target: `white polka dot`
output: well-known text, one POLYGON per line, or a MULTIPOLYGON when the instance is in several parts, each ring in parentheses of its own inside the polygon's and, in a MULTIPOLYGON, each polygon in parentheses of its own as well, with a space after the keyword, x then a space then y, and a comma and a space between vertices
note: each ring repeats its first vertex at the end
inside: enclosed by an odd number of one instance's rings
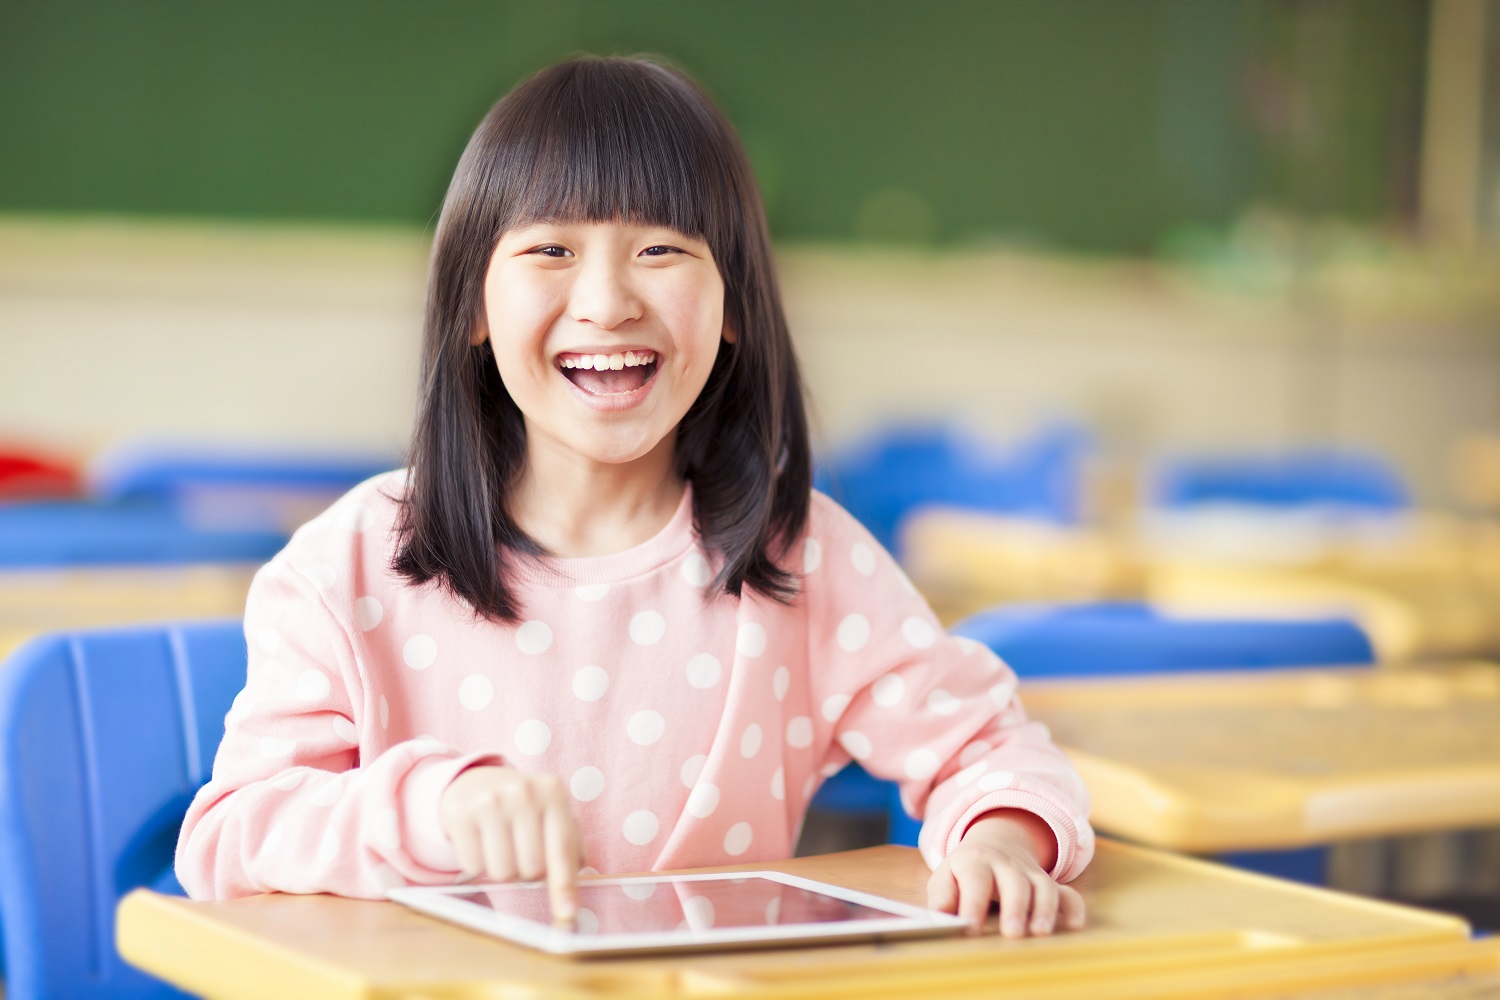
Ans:
POLYGON ((686 760, 680 769, 679 776, 682 783, 685 787, 692 788, 697 782, 707 761, 707 757, 703 755, 694 755, 686 760))
POLYGON ((993 748, 990 744, 983 740, 975 740, 964 746, 960 752, 959 761, 962 766, 966 766, 990 753, 993 748))
POLYGON ((760 725, 751 723, 743 732, 740 742, 740 750, 742 757, 749 759, 757 755, 761 747, 762 741, 762 731, 760 725))
POLYGON ((289 791, 299 786, 306 777, 306 771, 301 769, 293 769, 282 773, 272 780, 273 787, 285 791, 289 791))
POLYGON ((751 658, 759 657, 765 650, 767 637, 764 627, 758 623, 748 622, 740 625, 738 631, 736 641, 736 649, 739 654, 751 658))
POLYGON ((533 719, 523 722, 515 731, 514 740, 517 751, 525 756, 537 756, 545 752, 550 745, 552 736, 550 728, 542 721, 533 719))
POLYGON ((297 699, 304 701, 317 701, 323 699, 330 693, 331 685, 328 675, 323 671, 315 669, 303 670, 296 678, 295 695, 297 699))
POLYGON ((606 583, 580 586, 574 589, 575 594, 579 599, 589 602, 596 602, 603 599, 609 593, 610 585, 606 583))
POLYGON ((941 760, 935 751, 927 748, 920 748, 909 753, 904 762, 904 770, 907 776, 916 780, 924 780, 930 778, 937 773, 941 765, 941 760))
POLYGON ((632 900, 639 902, 649 899, 656 893, 657 883, 650 881, 629 881, 621 884, 622 893, 632 900))
POLYGON ((310 797, 310 801, 313 805, 321 807, 330 807, 339 801, 342 794, 344 779, 342 773, 331 777, 319 786, 310 797))
POLYGON ((236 695, 225 717, 226 724, 243 718, 250 714, 253 703, 245 691, 241 690, 236 695))
POLYGON ((837 641, 840 647, 847 652, 856 652, 864 648, 870 638, 870 624, 863 614, 853 613, 844 618, 840 623, 837 629, 837 641))
POLYGON ((721 795, 719 787, 710 783, 703 783, 694 786, 686 802, 686 810, 692 815, 700 819, 707 818, 716 810, 720 800, 721 795))
POLYGON ((259 629, 256 634, 257 644, 264 653, 275 656, 280 646, 281 638, 280 634, 276 629, 269 626, 265 626, 259 629))
POLYGON ((389 724, 389 703, 385 695, 381 695, 379 699, 379 716, 382 728, 388 728, 389 724))
POLYGON ((804 544, 804 573, 812 573, 818 568, 822 560, 822 549, 820 544, 816 539, 808 538, 804 544))
POLYGON ((1015 685, 1007 681, 994 685, 989 689, 988 694, 993 703, 999 708, 1004 709, 1010 704, 1015 692, 1015 685))
POLYGON ((629 626, 630 639, 639 645, 648 646, 653 645, 660 641, 665 634, 666 626, 664 618, 658 613, 654 611, 644 611, 636 614, 631 620, 629 626))
POLYGON ((982 775, 978 780, 978 787, 986 791, 994 791, 1010 787, 1014 780, 1014 773, 1007 771, 995 771, 982 775))
POLYGON ((626 818, 623 825, 623 833, 626 840, 636 846, 644 846, 652 841, 657 835, 659 828, 659 821, 657 816, 648 810, 638 810, 629 814, 626 818))
POLYGON ((866 577, 872 576, 876 568, 876 556, 874 550, 868 545, 863 542, 856 542, 852 547, 850 553, 851 563, 857 572, 866 577))
POLYGON ((716 685, 720 679, 722 667, 719 660, 710 653, 704 652, 696 655, 688 661, 686 669, 688 682, 694 687, 700 689, 709 689, 716 685))
POLYGON ((429 635, 419 634, 407 640, 403 647, 403 660, 408 667, 415 670, 425 670, 435 662, 437 655, 437 644, 429 635))
POLYGON ((984 648, 978 641, 966 636, 956 636, 955 638, 961 648, 964 655, 971 655, 978 650, 984 648))
POLYGON ((459 686, 458 697, 461 705, 468 710, 477 711, 484 709, 491 703, 494 695, 494 684, 488 677, 478 674, 471 674, 464 679, 459 686))
POLYGON ((294 740, 286 738, 266 736, 259 739, 259 751, 262 756, 270 758, 288 756, 295 750, 296 744, 294 740))
POLYGON ((357 533, 365 531, 373 521, 373 511, 367 506, 363 504, 351 504, 342 511, 339 517, 339 524, 347 530, 357 533))
POLYGON ((518 627, 515 634, 515 642, 519 650, 528 655, 538 655, 546 651, 553 642, 553 632, 546 623, 538 620, 530 620, 518 627))
POLYGON ((603 792, 605 781, 603 774, 598 768, 591 766, 584 766, 575 771, 571 777, 569 785, 572 796, 582 802, 592 802, 603 792))
POLYGON ((358 731, 354 723, 343 715, 335 715, 332 722, 332 727, 337 738, 344 742, 352 745, 358 743, 358 731))
POLYGON ((779 701, 784 700, 790 685, 790 669, 784 665, 777 667, 772 676, 772 689, 774 697, 779 701))
POLYGON ((320 841, 316 858, 318 864, 326 866, 330 865, 338 858, 341 848, 341 842, 336 828, 329 828, 320 841))
POLYGON ((850 695, 844 694, 835 694, 826 698, 821 705, 821 714, 825 721, 834 722, 841 716, 851 701, 850 695))
POLYGON ((851 730, 843 733, 839 738, 838 742, 855 760, 866 760, 873 752, 873 747, 869 738, 861 732, 851 730))
POLYGON ((785 800, 785 773, 784 768, 779 767, 772 776, 770 792, 773 798, 779 801, 785 800))
POLYGON ((659 713, 649 710, 641 710, 632 715, 627 724, 627 733, 632 742, 642 746, 651 746, 660 740, 665 730, 665 720, 659 713))
POLYGON ((681 569, 682 578, 690 585, 696 587, 703 587, 708 583, 712 575, 711 567, 703 555, 695 552, 689 555, 683 563, 681 569))
POLYGON ((960 787, 965 787, 972 783, 975 779, 987 769, 989 763, 983 759, 956 773, 955 778, 960 787))
POLYGON ((747 822, 740 822, 732 826, 726 834, 724 841, 724 851, 731 856, 738 856, 743 854, 750 848, 753 838, 753 831, 751 825, 747 822))
POLYGON ((587 702, 597 701, 606 694, 609 684, 609 674, 599 666, 585 666, 576 672, 572 679, 572 690, 576 697, 587 702))
POLYGON ((872 686, 872 697, 875 703, 882 707, 893 707, 902 701, 906 692, 906 686, 902 677, 894 672, 883 676, 872 686))
POLYGON ((387 808, 376 813, 371 824, 370 837, 372 844, 381 850, 394 851, 400 846, 400 828, 398 815, 395 809, 387 808))
POLYGON ((574 926, 577 933, 584 935, 597 935, 599 931, 599 918, 593 911, 586 907, 578 907, 574 919, 574 926))
POLYGON ((901 629, 903 636, 910 645, 916 648, 927 648, 933 645, 936 640, 936 632, 930 623, 921 618, 909 617, 903 623, 901 629))
POLYGON ((926 699, 926 707, 935 714, 941 716, 948 716, 956 713, 962 708, 962 700, 944 689, 934 688, 928 695, 926 699))
POLYGON ((835 760, 827 763, 821 767, 820 772, 823 777, 830 777, 842 770, 847 762, 843 762, 835 760))
POLYGON ((379 625, 383 618, 383 607, 379 600, 370 596, 364 596, 356 599, 354 606, 356 622, 359 629, 364 632, 369 632, 379 625))
POLYGON ((336 582, 337 574, 333 566, 326 563, 317 563, 302 568, 302 573, 313 585, 320 592, 325 591, 336 582))
POLYGON ((812 744, 814 733, 814 728, 812 718, 805 716, 796 716, 788 722, 786 732, 786 743, 793 748, 806 748, 812 744))

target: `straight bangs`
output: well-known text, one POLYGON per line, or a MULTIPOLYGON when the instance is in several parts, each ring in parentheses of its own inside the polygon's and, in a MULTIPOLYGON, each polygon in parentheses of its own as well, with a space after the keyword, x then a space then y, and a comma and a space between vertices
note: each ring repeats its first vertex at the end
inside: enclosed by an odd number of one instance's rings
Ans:
POLYGON ((726 260, 738 256, 735 237, 741 194, 736 188, 736 171, 721 153, 726 141, 724 124, 708 115, 682 79, 653 64, 624 64, 608 60, 583 60, 570 65, 569 71, 534 81, 541 93, 517 94, 518 113, 509 120, 495 147, 502 150, 500 189, 509 195, 499 207, 498 233, 539 222, 627 222, 668 227, 708 243, 722 272, 726 260))

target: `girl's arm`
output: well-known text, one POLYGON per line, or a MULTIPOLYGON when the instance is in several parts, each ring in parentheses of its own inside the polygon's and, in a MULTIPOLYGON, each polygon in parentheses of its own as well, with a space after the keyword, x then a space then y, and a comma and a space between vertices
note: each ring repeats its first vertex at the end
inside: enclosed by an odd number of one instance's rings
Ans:
POLYGON ((451 882, 459 867, 454 851, 440 824, 439 798, 456 776, 474 764, 501 762, 492 754, 464 754, 431 738, 396 743, 372 759, 361 758, 359 746, 365 728, 384 724, 366 705, 364 679, 345 631, 327 609, 316 586, 283 555, 257 573, 247 600, 246 631, 249 652, 247 682, 229 713, 210 782, 199 791, 186 816, 178 843, 176 867, 179 880, 192 898, 230 898, 268 891, 325 892, 377 899, 399 884, 451 882))
POLYGON ((918 846, 936 871, 966 842, 960 863, 985 840, 1021 850, 1039 874, 1064 883, 1079 875, 1093 855, 1093 835, 1087 821, 1088 799, 1083 783, 1042 725, 1029 720, 1017 698, 1015 674, 982 644, 950 637, 889 555, 846 513, 824 497, 815 495, 809 536, 819 551, 818 567, 803 577, 810 618, 815 705, 830 725, 828 765, 852 757, 873 774, 898 781, 907 811, 924 818, 918 846))

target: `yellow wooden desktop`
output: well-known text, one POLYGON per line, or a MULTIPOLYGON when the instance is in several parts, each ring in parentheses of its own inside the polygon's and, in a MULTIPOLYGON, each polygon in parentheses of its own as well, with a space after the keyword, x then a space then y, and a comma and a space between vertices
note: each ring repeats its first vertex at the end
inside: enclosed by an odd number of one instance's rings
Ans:
MULTIPOLYGON (((1006 990, 1030 997, 1164 997, 1332 990, 1394 984, 1443 984, 1456 989, 1500 980, 1500 942, 1469 940, 1467 925, 1458 919, 1290 883, 1196 860, 1103 840, 1094 863, 1076 883, 1090 907, 1088 928, 1047 938, 1004 940, 991 933, 981 937, 624 959, 571 960, 551 957, 384 902, 274 894, 227 902, 194 902, 137 889, 119 905, 117 942, 126 960, 185 989, 213 998, 339 1000, 522 1000, 546 997, 577 998, 745 997, 749 998, 992 997, 1006 990)), ((720 871, 772 868, 914 903, 924 903, 927 868, 914 849, 888 846, 769 864, 729 866, 720 871)))
POLYGON ((1472 662, 1403 668, 1269 670, 1027 682, 1023 697, 1029 713, 1047 724, 1091 789, 1094 824, 1104 831, 1166 849, 1206 852, 1303 847, 1341 839, 1500 825, 1500 666, 1472 662))

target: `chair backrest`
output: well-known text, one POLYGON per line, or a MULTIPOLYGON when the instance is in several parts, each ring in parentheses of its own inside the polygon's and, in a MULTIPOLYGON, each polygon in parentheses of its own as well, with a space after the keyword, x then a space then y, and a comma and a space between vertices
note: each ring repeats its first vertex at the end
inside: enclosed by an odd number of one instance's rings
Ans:
POLYGON ((0 505, 0 568, 251 562, 265 562, 284 546, 290 531, 254 528, 209 528, 194 526, 168 505, 152 501, 101 503, 89 501, 57 501, 0 505))
POLYGON ((1166 615, 1148 605, 1129 602, 1106 602, 1074 605, 1004 605, 974 616, 954 626, 953 633, 983 642, 1023 677, 1086 677, 1198 670, 1372 663, 1376 657, 1369 639, 1355 623, 1342 619, 1181 618, 1166 615))
POLYGON ((1181 457, 1165 462, 1154 473, 1152 503, 1172 507, 1206 504, 1240 504, 1273 508, 1320 505, 1387 513, 1411 507, 1411 492, 1398 472, 1377 455, 1329 449, 1307 449, 1272 455, 1246 455, 1207 457, 1181 457))
POLYGON ((177 997, 183 994, 123 963, 115 950, 114 925, 116 902, 137 886, 181 894, 172 867, 180 823, 195 792, 209 777, 228 709, 246 679, 246 646, 238 620, 50 634, 36 639, 16 651, 0 670, 0 917, 3 923, 8 998, 177 997))

